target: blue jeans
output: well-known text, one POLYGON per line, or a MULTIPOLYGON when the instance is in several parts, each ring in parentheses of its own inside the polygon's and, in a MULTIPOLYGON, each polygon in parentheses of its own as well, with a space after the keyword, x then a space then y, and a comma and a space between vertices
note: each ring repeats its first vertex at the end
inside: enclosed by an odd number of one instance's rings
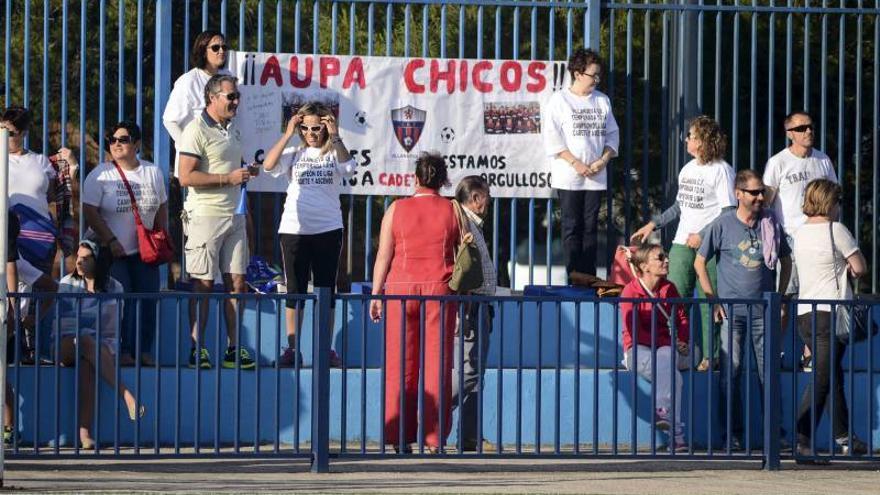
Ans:
POLYGON ((730 374, 733 403, 731 409, 731 436, 741 440, 743 436, 743 412, 748 403, 741 402, 742 392, 742 371, 744 359, 744 335, 750 333, 751 347, 754 351, 751 369, 757 369, 760 395, 763 399, 764 367, 764 319, 763 308, 759 306, 752 306, 750 315, 748 305, 735 304, 731 306, 723 305, 728 317, 721 322, 720 381, 720 415, 722 419, 722 436, 726 438, 727 414, 728 368, 730 374))
MULTIPOLYGON (((140 336, 140 353, 151 353, 155 356, 152 348, 156 329, 155 299, 132 299, 125 300, 121 333, 121 351, 133 356, 137 353, 136 342, 136 337, 139 326, 140 336), (138 306, 140 306, 140 324, 138 324, 138 306)), ((111 276, 120 282, 126 293, 156 293, 159 288, 159 267, 147 265, 140 258, 138 253, 126 257, 114 259, 110 269, 111 276)))

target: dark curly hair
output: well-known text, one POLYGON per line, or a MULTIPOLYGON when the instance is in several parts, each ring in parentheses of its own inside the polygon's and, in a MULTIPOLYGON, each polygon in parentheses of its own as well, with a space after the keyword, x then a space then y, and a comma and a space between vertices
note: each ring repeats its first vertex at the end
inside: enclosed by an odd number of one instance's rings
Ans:
POLYGON ((31 123, 31 114, 27 108, 20 106, 12 106, 5 108, 0 116, 0 121, 11 123, 18 131, 23 133, 28 131, 31 123))
POLYGON ((440 154, 424 152, 420 155, 416 161, 416 165, 415 174, 421 186, 439 191, 441 187, 450 185, 448 178, 447 167, 444 159, 440 154))
POLYGON ((585 73, 587 67, 593 64, 598 64, 601 68, 603 65, 602 60, 598 53, 591 49, 577 48, 571 55, 568 60, 568 69, 571 75, 573 81, 575 78, 575 73, 585 73))

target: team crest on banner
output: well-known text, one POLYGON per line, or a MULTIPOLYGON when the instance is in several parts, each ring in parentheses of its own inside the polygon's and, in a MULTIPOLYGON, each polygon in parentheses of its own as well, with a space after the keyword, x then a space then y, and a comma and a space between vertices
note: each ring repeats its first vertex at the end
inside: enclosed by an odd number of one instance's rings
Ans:
POLYGON ((404 148, 406 152, 410 152, 418 141, 421 135, 426 119, 427 111, 416 108, 411 105, 407 106, 391 110, 391 117, 394 133, 400 145, 404 148))

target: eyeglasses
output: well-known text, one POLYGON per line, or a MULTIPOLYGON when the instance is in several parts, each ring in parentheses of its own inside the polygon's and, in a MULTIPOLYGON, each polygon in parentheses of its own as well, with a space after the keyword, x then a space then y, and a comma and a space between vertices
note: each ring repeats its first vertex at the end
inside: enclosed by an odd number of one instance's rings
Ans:
POLYGON ((759 188, 761 189, 756 189, 752 190, 748 189, 739 189, 742 191, 749 194, 754 197, 765 194, 766 190, 765 188, 759 188))
POLYGON ((670 258, 669 257, 666 253, 659 253, 656 257, 655 259, 661 263, 666 261, 670 258))
POLYGON ((314 126, 300 125, 300 130, 303 132, 308 132, 310 131, 314 133, 318 133, 322 131, 324 127, 323 125, 314 126))
POLYGON ((591 74, 584 72, 582 74, 590 77, 598 84, 601 80, 601 76, 599 73, 593 74, 591 74))
POLYGON ((229 51, 228 50, 228 45, 224 44, 216 44, 208 46, 212 52, 217 53, 222 49, 225 52, 229 51))
POLYGON ((760 240, 757 233, 756 229, 750 228, 746 228, 747 232, 749 236, 749 242, 750 248, 754 250, 760 247, 760 240))
POLYGON ((117 137, 115 136, 110 136, 108 139, 108 143, 111 145, 118 143, 121 144, 129 144, 133 141, 130 135, 125 135, 117 137))
POLYGON ((215 93, 216 95, 220 95, 225 96, 228 101, 235 101, 240 99, 241 97, 241 93, 236 91, 235 92, 223 93, 215 93))
POLYGON ((812 131, 814 129, 812 124, 804 124, 806 125, 802 125, 786 129, 787 131, 794 132, 802 133, 807 131, 808 130, 812 131))

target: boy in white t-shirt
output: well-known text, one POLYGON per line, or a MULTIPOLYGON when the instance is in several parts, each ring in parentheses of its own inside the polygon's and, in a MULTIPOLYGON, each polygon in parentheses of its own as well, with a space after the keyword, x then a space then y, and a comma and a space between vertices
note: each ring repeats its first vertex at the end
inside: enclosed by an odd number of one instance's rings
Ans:
POLYGON ((611 109, 610 99, 596 88, 601 79, 602 64, 597 52, 581 48, 574 51, 568 61, 568 67, 571 77, 571 86, 556 92, 551 96, 544 110, 542 136, 545 152, 551 160, 551 185, 556 190, 560 203, 564 255, 567 273, 577 272, 596 274, 596 256, 598 212, 604 192, 607 188, 607 165, 618 152, 619 130, 611 109))

